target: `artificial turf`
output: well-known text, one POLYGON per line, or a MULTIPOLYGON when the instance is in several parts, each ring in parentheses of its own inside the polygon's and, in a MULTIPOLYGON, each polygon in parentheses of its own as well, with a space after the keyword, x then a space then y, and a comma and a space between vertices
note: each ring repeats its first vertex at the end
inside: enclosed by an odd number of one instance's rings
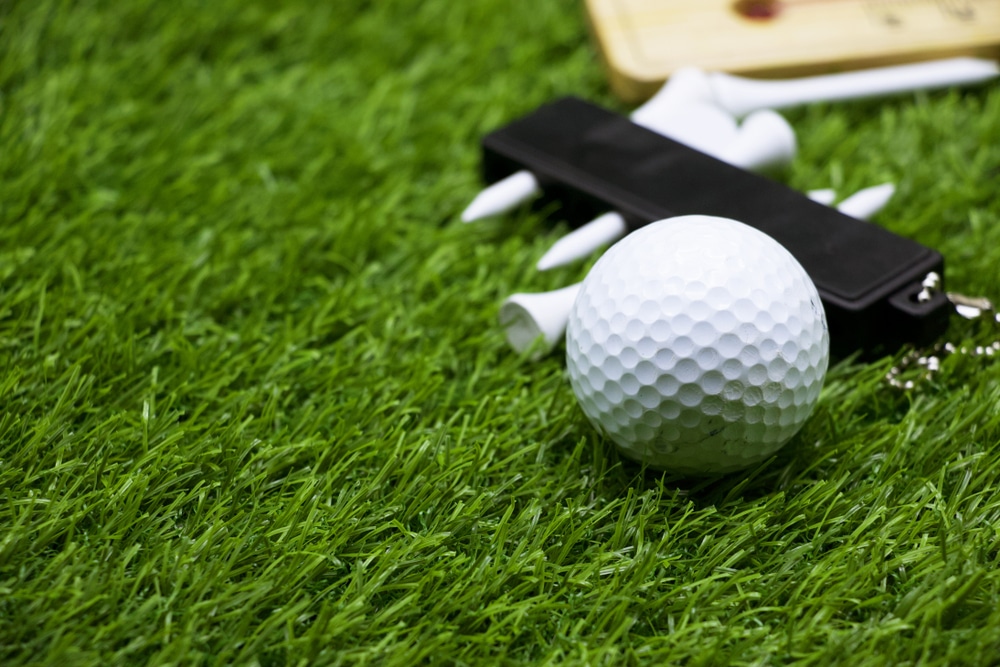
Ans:
MULTIPOLYGON (((476 192, 479 136, 561 94, 575 94, 626 112, 610 95, 578 2, 327 1, 7 1, 0 13, 0 665, 217 664, 997 664, 1000 653, 1000 360, 958 353, 908 392, 890 387, 884 376, 906 351, 869 361, 837 359, 811 421, 776 458, 744 474, 689 481, 624 463, 577 409, 558 351, 537 362, 509 350, 496 321, 498 304, 509 292, 550 290, 583 277, 586 265, 539 274, 532 265, 565 228, 555 208, 463 226, 456 215, 476 192)), ((1000 298, 1000 85, 973 90, 921 93, 875 102, 815 106, 789 112, 801 150, 783 180, 800 189, 833 186, 842 194, 887 180, 898 184, 897 196, 876 222, 944 252, 951 290, 1000 298)), ((945 339, 972 348, 1000 338, 995 322, 955 320, 945 339)))

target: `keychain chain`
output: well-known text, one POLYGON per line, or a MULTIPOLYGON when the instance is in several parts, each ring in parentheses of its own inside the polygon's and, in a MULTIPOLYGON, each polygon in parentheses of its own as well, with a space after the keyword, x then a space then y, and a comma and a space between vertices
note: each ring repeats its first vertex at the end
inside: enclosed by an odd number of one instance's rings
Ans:
MULTIPOLYGON (((967 346, 957 347, 950 342, 941 343, 930 349, 914 350, 909 352, 886 374, 885 379, 888 384, 896 389, 907 390, 914 388, 918 381, 925 382, 930 381, 939 370, 943 359, 952 355, 959 355, 971 357, 1000 357, 1000 338, 987 345, 967 346), (916 377, 906 377, 915 368, 921 369, 916 377)), ((1000 333, 1000 317, 990 300, 984 297, 969 297, 955 293, 947 292, 946 296, 954 306, 958 314, 967 319, 973 320, 988 316, 993 320, 1000 333)), ((917 300, 922 302, 930 299, 940 289, 940 276, 932 272, 924 279, 922 291, 917 295, 917 300)))

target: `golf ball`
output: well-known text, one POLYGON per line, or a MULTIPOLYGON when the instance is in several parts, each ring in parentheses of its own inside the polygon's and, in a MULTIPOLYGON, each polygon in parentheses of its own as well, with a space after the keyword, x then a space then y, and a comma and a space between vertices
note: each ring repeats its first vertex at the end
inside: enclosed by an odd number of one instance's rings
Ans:
POLYGON ((626 456, 656 468, 687 474, 714 474, 735 471, 766 459, 799 431, 817 401, 829 362, 829 340, 825 312, 814 284, 794 257, 769 235, 731 219, 696 215, 665 219, 638 229, 610 248, 587 275, 572 308, 566 335, 567 365, 572 388, 591 423, 610 438, 626 456))

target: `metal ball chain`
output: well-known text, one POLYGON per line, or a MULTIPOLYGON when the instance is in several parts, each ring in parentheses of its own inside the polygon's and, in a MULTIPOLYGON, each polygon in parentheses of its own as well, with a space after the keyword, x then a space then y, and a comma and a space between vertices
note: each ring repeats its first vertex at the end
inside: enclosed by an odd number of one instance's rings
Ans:
MULTIPOLYGON (((929 381, 940 369, 942 359, 955 354, 972 357, 1000 357, 1000 338, 987 345, 965 346, 957 347, 950 342, 941 343, 930 349, 909 351, 886 375, 885 379, 888 384, 896 389, 905 390, 913 389, 917 382, 929 381), (917 376, 904 379, 905 375, 915 367, 921 369, 917 376)), ((955 307, 957 313, 967 319, 977 319, 991 313, 995 324, 1000 325, 1000 313, 996 313, 993 305, 988 299, 981 297, 970 297, 950 292, 945 294, 955 307)), ((918 301, 925 301, 930 299, 940 286, 940 276, 932 272, 924 279, 922 291, 917 296, 918 301)))

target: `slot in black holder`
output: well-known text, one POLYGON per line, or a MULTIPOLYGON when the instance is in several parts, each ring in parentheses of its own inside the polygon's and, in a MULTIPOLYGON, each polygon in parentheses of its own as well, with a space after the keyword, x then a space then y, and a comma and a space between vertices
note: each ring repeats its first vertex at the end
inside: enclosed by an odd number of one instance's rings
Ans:
POLYGON ((904 343, 927 344, 943 333, 952 309, 943 289, 932 292, 929 299, 918 300, 925 277, 935 271, 944 280, 943 259, 940 253, 870 223, 847 216, 773 180, 739 169, 635 124, 623 116, 571 96, 539 108, 531 114, 487 135, 482 141, 484 179, 490 184, 522 169, 533 173, 544 190, 538 205, 559 201, 565 219, 575 227, 611 210, 620 212, 632 229, 660 219, 687 214, 711 215, 735 219, 769 234, 788 249, 812 278, 824 303, 830 330, 832 352, 839 357, 860 349, 869 354, 891 350, 904 343))

